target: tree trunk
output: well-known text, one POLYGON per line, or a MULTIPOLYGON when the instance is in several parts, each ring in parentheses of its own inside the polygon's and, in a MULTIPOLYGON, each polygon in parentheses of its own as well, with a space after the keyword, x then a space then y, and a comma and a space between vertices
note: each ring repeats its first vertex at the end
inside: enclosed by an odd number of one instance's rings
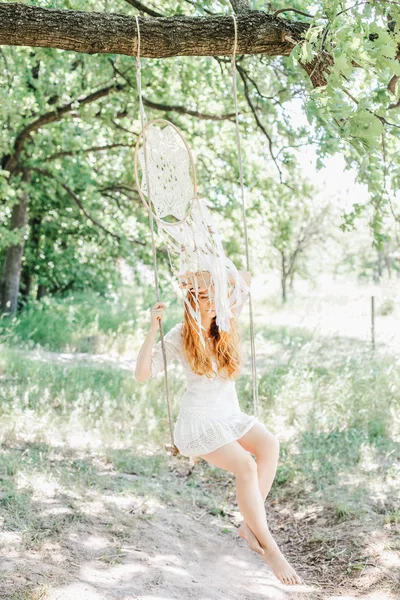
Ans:
POLYGON ((38 302, 42 298, 47 294, 47 289, 45 285, 43 284, 39 284, 37 292, 37 298, 38 302))
POLYGON ((293 291, 294 279, 294 271, 292 271, 290 275, 289 282, 289 287, 291 291, 293 291))
POLYGON ((25 264, 23 268, 22 267, 21 277, 20 294, 18 304, 18 310, 20 310, 28 300, 30 293, 32 282, 32 277, 28 265, 25 264))
MULTIPOLYGON (((36 264, 39 259, 40 243, 40 233, 42 220, 42 216, 35 216, 29 220, 30 235, 29 236, 29 245, 36 264)), ((22 269, 21 275, 20 296, 20 301, 17 305, 19 310, 27 300, 28 302, 32 284, 32 275, 28 265, 26 263, 22 269)))
MULTIPOLYGON (((14 315, 17 309, 17 305, 20 281, 21 265, 25 241, 23 238, 21 243, 8 248, 5 255, 0 284, 0 315, 5 314, 10 316, 14 315)), ((19 192, 21 198, 19 203, 13 206, 10 229, 12 231, 16 229, 25 229, 27 222, 29 199, 29 194, 25 186, 19 192)), ((29 185, 32 175, 28 171, 23 171, 22 181, 29 185)))
POLYGON ((281 251, 281 279, 282 299, 282 303, 286 303, 287 299, 287 277, 286 260, 285 253, 281 251))

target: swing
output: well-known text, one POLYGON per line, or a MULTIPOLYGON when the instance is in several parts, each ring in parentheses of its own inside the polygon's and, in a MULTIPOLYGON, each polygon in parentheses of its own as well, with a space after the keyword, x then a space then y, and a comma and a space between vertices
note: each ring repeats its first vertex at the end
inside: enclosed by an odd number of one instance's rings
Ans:
MULTIPOLYGON (((196 324, 201 342, 205 348, 201 316, 197 301, 199 288, 196 275, 209 272, 208 283, 203 275, 203 282, 215 300, 216 322, 221 330, 230 331, 231 308, 240 305, 243 300, 243 294, 249 294, 250 338, 252 365, 252 381, 254 416, 259 416, 253 313, 250 289, 239 274, 234 264, 225 254, 220 236, 205 202, 197 196, 197 179, 194 159, 187 140, 175 125, 166 119, 154 119, 147 122, 142 99, 141 80, 139 17, 135 16, 137 28, 138 43, 136 57, 136 73, 141 123, 141 131, 136 142, 134 156, 134 169, 137 189, 149 215, 156 297, 160 303, 159 285, 154 227, 156 219, 158 232, 165 242, 172 272, 181 282, 187 273, 194 273, 193 284, 195 291, 195 310, 191 305, 181 286, 183 300, 190 316, 196 324), (234 303, 230 304, 228 294, 228 274, 234 281, 234 303), (171 257, 171 252, 179 257, 179 269, 174 268, 171 257), (138 160, 143 174, 141 183, 139 177, 138 160), (214 288, 214 294, 211 293, 211 281, 214 288)), ((234 46, 232 58, 232 80, 236 119, 236 138, 239 167, 246 263, 246 268, 250 273, 250 265, 243 177, 243 170, 238 119, 236 76, 237 26, 236 16, 232 15, 234 26, 234 46)), ((164 377, 171 443, 164 446, 166 453, 175 456, 180 454, 174 443, 173 420, 168 379, 167 360, 162 321, 159 321, 160 337, 164 367, 164 377)))

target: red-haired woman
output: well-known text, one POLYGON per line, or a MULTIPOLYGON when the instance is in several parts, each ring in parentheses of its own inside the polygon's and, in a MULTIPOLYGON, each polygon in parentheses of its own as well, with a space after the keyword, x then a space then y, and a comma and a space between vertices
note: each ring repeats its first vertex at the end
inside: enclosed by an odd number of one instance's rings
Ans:
MULTIPOLYGON (((255 416, 248 415, 240 410, 235 383, 243 365, 240 350, 240 338, 236 321, 246 300, 232 311, 234 315, 230 321, 230 332, 220 331, 217 325, 214 299, 209 297, 208 289, 213 294, 213 286, 205 287, 199 282, 195 289, 187 279, 187 298, 194 310, 197 299, 205 334, 206 348, 202 346, 197 329, 185 305, 184 320, 172 328, 164 337, 168 364, 176 358, 180 361, 186 376, 186 389, 181 401, 180 412, 174 427, 174 442, 182 455, 199 457, 216 466, 235 474, 237 503, 244 520, 239 529, 239 535, 248 542, 250 548, 259 553, 282 583, 293 585, 304 583, 282 554, 268 528, 264 504, 275 477, 279 454, 279 441, 255 416)), ((136 379, 142 382, 154 377, 164 370, 161 341, 153 349, 159 322, 163 318, 165 303, 156 303, 152 308, 150 329, 138 355, 135 373, 136 379)), ((241 270, 240 274, 250 288, 251 278, 250 273, 241 270)))

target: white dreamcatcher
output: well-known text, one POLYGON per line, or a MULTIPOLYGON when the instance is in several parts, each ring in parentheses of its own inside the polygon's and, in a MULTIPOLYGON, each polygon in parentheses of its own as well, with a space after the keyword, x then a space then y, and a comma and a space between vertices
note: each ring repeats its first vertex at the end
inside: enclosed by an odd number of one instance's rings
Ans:
POLYGON ((205 343, 198 300, 199 290, 206 290, 210 302, 215 301, 216 323, 220 330, 230 331, 230 318, 234 316, 234 310, 243 303, 249 291, 249 287, 238 271, 235 265, 225 254, 220 236, 205 202, 197 196, 196 172, 192 153, 184 137, 172 123, 164 119, 154 119, 144 126, 138 138, 135 150, 135 174, 139 192, 148 209, 153 212, 152 216, 157 222, 158 232, 162 237, 169 254, 172 270, 180 282, 188 285, 180 285, 186 307, 197 328, 201 342, 205 348, 205 343), (193 285, 194 309, 184 290, 193 285), (173 267, 171 255, 178 258, 178 267, 173 267), (139 185, 138 160, 142 171, 142 177, 139 185), (166 221, 165 217, 175 217, 175 221, 166 221), (230 295, 229 282, 234 286, 230 295))

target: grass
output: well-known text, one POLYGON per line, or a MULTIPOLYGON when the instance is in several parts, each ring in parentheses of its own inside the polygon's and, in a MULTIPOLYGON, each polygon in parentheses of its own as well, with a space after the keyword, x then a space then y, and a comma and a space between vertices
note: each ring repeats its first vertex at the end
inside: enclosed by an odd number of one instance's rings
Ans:
MULTIPOLYGON (((16 346, 31 349, 39 347, 45 350, 59 352, 108 353, 125 354, 130 346, 136 343, 136 333, 147 321, 149 307, 155 302, 154 291, 150 286, 142 286, 139 291, 131 286, 121 286, 119 293, 111 292, 104 297, 92 291, 71 293, 63 298, 45 297, 40 301, 30 301, 23 311, 13 318, 0 320, 0 341, 11 348, 16 346)), ((169 311, 166 320, 166 326, 173 324, 177 306, 175 302, 169 311)))
MULTIPOLYGON (((2 379, 0 419, 3 440, 23 439, 32 441, 52 438, 68 445, 83 442, 90 444, 96 437, 96 444, 105 445, 117 443, 137 445, 138 441, 151 437, 152 441, 160 443, 165 433, 165 419, 163 402, 158 399, 162 396, 162 382, 160 378, 142 386, 136 381, 132 370, 125 370, 108 367, 99 368, 77 364, 60 365, 26 357, 16 350, 4 351, 0 364, 2 379)), ((171 391, 178 402, 178 391, 182 386, 182 382, 171 380, 171 391)))
MULTIPOLYGON (((161 449, 169 436, 162 376, 143 385, 134 380, 133 370, 73 361, 62 365, 21 351, 16 345, 27 348, 43 343, 46 349, 82 351, 88 334, 106 336, 101 349, 126 349, 128 342, 138 349, 142 330, 146 322, 147 291, 133 303, 131 292, 123 287, 120 298, 102 303, 97 295, 52 302, 31 306, 3 331, 4 349, 0 364, 1 389, 0 426, 2 443, 14 444, 20 441, 102 451, 117 470, 149 477, 160 474, 166 463, 161 449), (69 315, 71 328, 62 330, 61 323, 69 315), (145 451, 154 457, 142 463, 141 457, 145 451)), ((274 488, 276 494, 306 489, 321 501, 324 497, 337 503, 339 515, 344 507, 353 507, 359 500, 359 487, 348 483, 349 478, 362 479, 367 489, 373 479, 397 481, 399 475, 400 403, 400 373, 395 356, 383 353, 372 353, 365 342, 340 337, 316 336, 306 329, 258 324, 256 330, 258 357, 260 419, 281 439, 281 457, 274 488)), ((236 384, 243 411, 252 412, 252 394, 251 377, 247 368, 236 384)), ((179 399, 184 389, 184 379, 179 365, 169 377, 175 418, 179 410, 179 399)), ((11 473, 17 466, 11 453, 4 470, 11 473)), ((176 319, 177 306, 169 311, 170 324, 165 324, 166 331, 176 319)), ((74 466, 75 476, 91 478, 81 467, 74 466)))

